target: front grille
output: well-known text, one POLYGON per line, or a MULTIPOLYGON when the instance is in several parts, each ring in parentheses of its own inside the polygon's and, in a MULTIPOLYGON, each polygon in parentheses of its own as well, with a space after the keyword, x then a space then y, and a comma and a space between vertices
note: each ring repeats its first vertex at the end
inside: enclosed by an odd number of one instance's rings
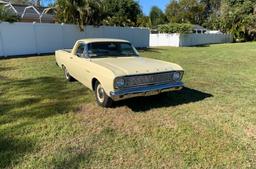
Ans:
POLYGON ((173 72, 168 72, 164 73, 151 74, 143 75, 138 75, 125 77, 126 87, 140 86, 147 85, 160 84, 173 82, 172 77, 173 72))

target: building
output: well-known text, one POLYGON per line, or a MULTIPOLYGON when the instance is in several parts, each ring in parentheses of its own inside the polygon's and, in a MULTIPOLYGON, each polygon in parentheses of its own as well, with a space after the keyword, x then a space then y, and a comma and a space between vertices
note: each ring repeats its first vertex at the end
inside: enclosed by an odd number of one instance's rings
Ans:
POLYGON ((199 25, 193 25, 192 28, 193 26, 192 30, 193 28, 193 33, 198 34, 203 34, 207 32, 208 30, 205 28, 199 25))
POLYGON ((55 15, 54 11, 49 8, 37 6, 32 5, 28 4, 29 5, 19 4, 13 4, 7 1, 1 0, 0 1, 0 5, 2 5, 10 11, 10 12, 19 17, 21 22, 30 22, 49 23, 55 23, 55 15))

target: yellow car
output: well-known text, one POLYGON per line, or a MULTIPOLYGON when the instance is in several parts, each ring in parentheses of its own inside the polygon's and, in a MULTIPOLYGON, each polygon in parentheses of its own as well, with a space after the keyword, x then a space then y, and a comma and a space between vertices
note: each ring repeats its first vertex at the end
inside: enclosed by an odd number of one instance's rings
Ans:
POLYGON ((130 42, 125 40, 113 39, 83 39, 77 41, 72 50, 67 49, 55 51, 55 54, 57 65, 64 70, 65 78, 69 81, 75 79, 83 84, 87 87, 95 92, 96 101, 100 106, 107 107, 111 106, 112 102, 134 97, 156 95, 160 93, 178 90, 182 90, 183 84, 181 81, 184 73, 182 67, 176 64, 158 60, 148 58, 140 57, 137 51, 130 42))

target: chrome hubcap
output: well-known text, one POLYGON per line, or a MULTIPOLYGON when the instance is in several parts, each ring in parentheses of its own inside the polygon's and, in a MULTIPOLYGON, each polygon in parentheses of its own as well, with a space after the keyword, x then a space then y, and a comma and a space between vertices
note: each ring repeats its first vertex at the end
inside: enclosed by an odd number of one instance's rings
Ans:
POLYGON ((97 97, 99 101, 99 102, 103 103, 104 101, 104 90, 100 84, 98 85, 96 91, 97 89, 97 97))
POLYGON ((69 75, 67 69, 65 69, 64 73, 65 71, 65 75, 66 79, 69 79, 69 75))

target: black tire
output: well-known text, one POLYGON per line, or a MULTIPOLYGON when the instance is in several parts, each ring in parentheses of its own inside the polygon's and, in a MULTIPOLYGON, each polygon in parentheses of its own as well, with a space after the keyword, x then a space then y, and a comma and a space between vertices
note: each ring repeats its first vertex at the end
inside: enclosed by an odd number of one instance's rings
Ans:
POLYGON ((74 80, 74 79, 69 73, 65 66, 63 66, 64 75, 66 80, 70 82, 73 82, 74 80))
POLYGON ((94 90, 97 103, 99 105, 103 107, 111 107, 113 103, 113 101, 105 92, 103 88, 99 82, 97 81, 95 84, 94 89, 96 90, 94 90))

